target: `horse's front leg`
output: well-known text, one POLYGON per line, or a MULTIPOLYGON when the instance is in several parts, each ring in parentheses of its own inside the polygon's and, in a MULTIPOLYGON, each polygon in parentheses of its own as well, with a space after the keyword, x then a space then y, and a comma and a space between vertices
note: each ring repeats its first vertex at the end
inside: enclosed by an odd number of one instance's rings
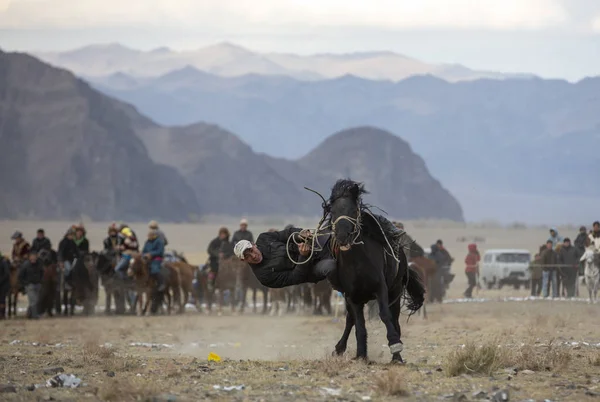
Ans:
POLYGON ((366 323, 364 315, 364 304, 351 303, 351 306, 355 320, 355 332, 357 343, 357 347, 356 360, 360 359, 367 360, 367 336, 366 323))
MULTIPOLYGON (((400 334, 393 320, 394 319, 389 305, 388 290, 384 280, 377 293, 377 299, 379 310, 379 317, 386 327, 387 335, 388 345, 392 354, 392 362, 403 362, 400 353, 403 348, 400 338, 400 334)), ((399 301, 395 301, 396 304, 399 301)))
POLYGON ((346 299, 346 317, 345 328, 342 336, 338 342, 335 347, 335 354, 339 356, 345 352, 347 348, 347 344, 349 337, 351 331, 355 324, 355 319, 352 310, 348 301, 346 299))

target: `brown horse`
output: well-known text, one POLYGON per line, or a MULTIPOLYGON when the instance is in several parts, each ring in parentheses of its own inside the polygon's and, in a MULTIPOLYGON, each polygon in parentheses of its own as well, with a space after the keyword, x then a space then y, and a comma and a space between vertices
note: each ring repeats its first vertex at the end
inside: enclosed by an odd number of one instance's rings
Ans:
MULTIPOLYGON (((429 282, 431 279, 436 277, 437 267, 435 261, 424 256, 417 256, 415 257, 411 257, 409 262, 413 267, 421 276, 425 289, 426 295, 429 290, 429 282)), ((423 305, 423 318, 427 320, 426 304, 427 296, 423 305)))
POLYGON ((136 294, 134 308, 135 313, 139 315, 145 315, 150 302, 153 282, 151 281, 148 261, 139 253, 134 253, 131 257, 127 273, 129 277, 133 278, 134 282, 134 287, 136 294))
POLYGON ((39 298, 38 305, 38 312, 41 314, 47 313, 49 317, 53 316, 52 310, 54 307, 56 293, 58 274, 58 265, 56 251, 41 250, 38 257, 41 261, 43 266, 43 275, 39 298))
MULTIPOLYGON (((212 290, 208 289, 206 293, 207 297, 207 307, 210 314, 212 311, 212 306, 214 299, 214 294, 218 289, 218 315, 222 314, 224 291, 230 291, 232 313, 235 312, 236 305, 235 300, 236 289, 243 290, 243 269, 248 265, 234 257, 219 257, 219 270, 215 280, 214 286, 212 290)), ((202 274, 206 275, 208 274, 208 270, 202 274)))
POLYGON ((169 287, 173 292, 174 303, 175 302, 179 304, 179 313, 183 313, 185 309, 185 305, 188 303, 190 295, 193 291, 193 285, 194 273, 197 268, 183 261, 174 262, 166 263, 165 266, 169 269, 172 274, 169 283, 169 287), (177 290, 173 287, 179 288, 177 290), (183 299, 179 296, 183 296, 183 299))
MULTIPOLYGON (((145 315, 152 300, 153 295, 155 295, 156 282, 150 275, 150 260, 138 253, 133 253, 128 270, 128 275, 134 279, 136 293, 136 302, 137 306, 134 306, 134 311, 141 316, 145 315)), ((165 264, 162 268, 162 274, 165 281, 165 289, 163 293, 166 300, 167 308, 167 314, 171 313, 172 306, 173 302, 179 304, 179 311, 183 311, 184 307, 181 302, 180 281, 180 274, 179 270, 170 264, 165 264), (173 296, 170 295, 173 291, 173 296)))
POLYGON ((263 303, 262 314, 266 314, 268 305, 268 295, 269 289, 261 284, 256 277, 248 264, 244 263, 240 268, 241 272, 240 277, 241 284, 238 284, 238 289, 241 285, 242 291, 240 312, 243 313, 245 308, 246 302, 247 291, 252 289, 253 313, 257 313, 257 292, 260 291, 263 293, 263 303))

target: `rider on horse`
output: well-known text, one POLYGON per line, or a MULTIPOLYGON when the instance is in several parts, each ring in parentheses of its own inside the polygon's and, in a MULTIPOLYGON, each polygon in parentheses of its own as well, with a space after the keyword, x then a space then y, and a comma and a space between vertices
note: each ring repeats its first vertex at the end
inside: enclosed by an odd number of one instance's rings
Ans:
MULTIPOLYGON (((234 249, 235 254, 239 259, 248 263, 261 284, 270 288, 280 288, 308 282, 316 283, 326 278, 336 269, 336 261, 333 257, 329 241, 331 236, 324 234, 318 234, 316 238, 307 230, 289 227, 281 231, 260 233, 255 244, 245 239, 237 242, 234 249), (289 241, 291 236, 299 240, 289 241)), ((397 227, 383 216, 373 214, 385 236, 389 237, 391 242, 398 248, 404 246, 402 236, 405 232, 397 227)))

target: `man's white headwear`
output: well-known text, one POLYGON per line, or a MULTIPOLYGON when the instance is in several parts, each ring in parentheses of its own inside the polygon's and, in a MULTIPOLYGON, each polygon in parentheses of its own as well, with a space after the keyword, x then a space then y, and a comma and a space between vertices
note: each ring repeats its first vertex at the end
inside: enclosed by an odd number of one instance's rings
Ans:
POLYGON ((243 259, 244 257, 244 252, 249 249, 253 247, 251 242, 247 240, 239 240, 234 247, 234 253, 239 259, 243 259))

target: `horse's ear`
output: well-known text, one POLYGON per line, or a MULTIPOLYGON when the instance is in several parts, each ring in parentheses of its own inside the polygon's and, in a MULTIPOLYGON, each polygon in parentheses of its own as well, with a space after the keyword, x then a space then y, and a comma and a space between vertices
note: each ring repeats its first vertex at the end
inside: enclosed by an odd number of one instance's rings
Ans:
POLYGON ((351 187, 350 189, 350 193, 352 196, 355 199, 359 197, 361 193, 361 187, 358 183, 354 183, 351 187))

